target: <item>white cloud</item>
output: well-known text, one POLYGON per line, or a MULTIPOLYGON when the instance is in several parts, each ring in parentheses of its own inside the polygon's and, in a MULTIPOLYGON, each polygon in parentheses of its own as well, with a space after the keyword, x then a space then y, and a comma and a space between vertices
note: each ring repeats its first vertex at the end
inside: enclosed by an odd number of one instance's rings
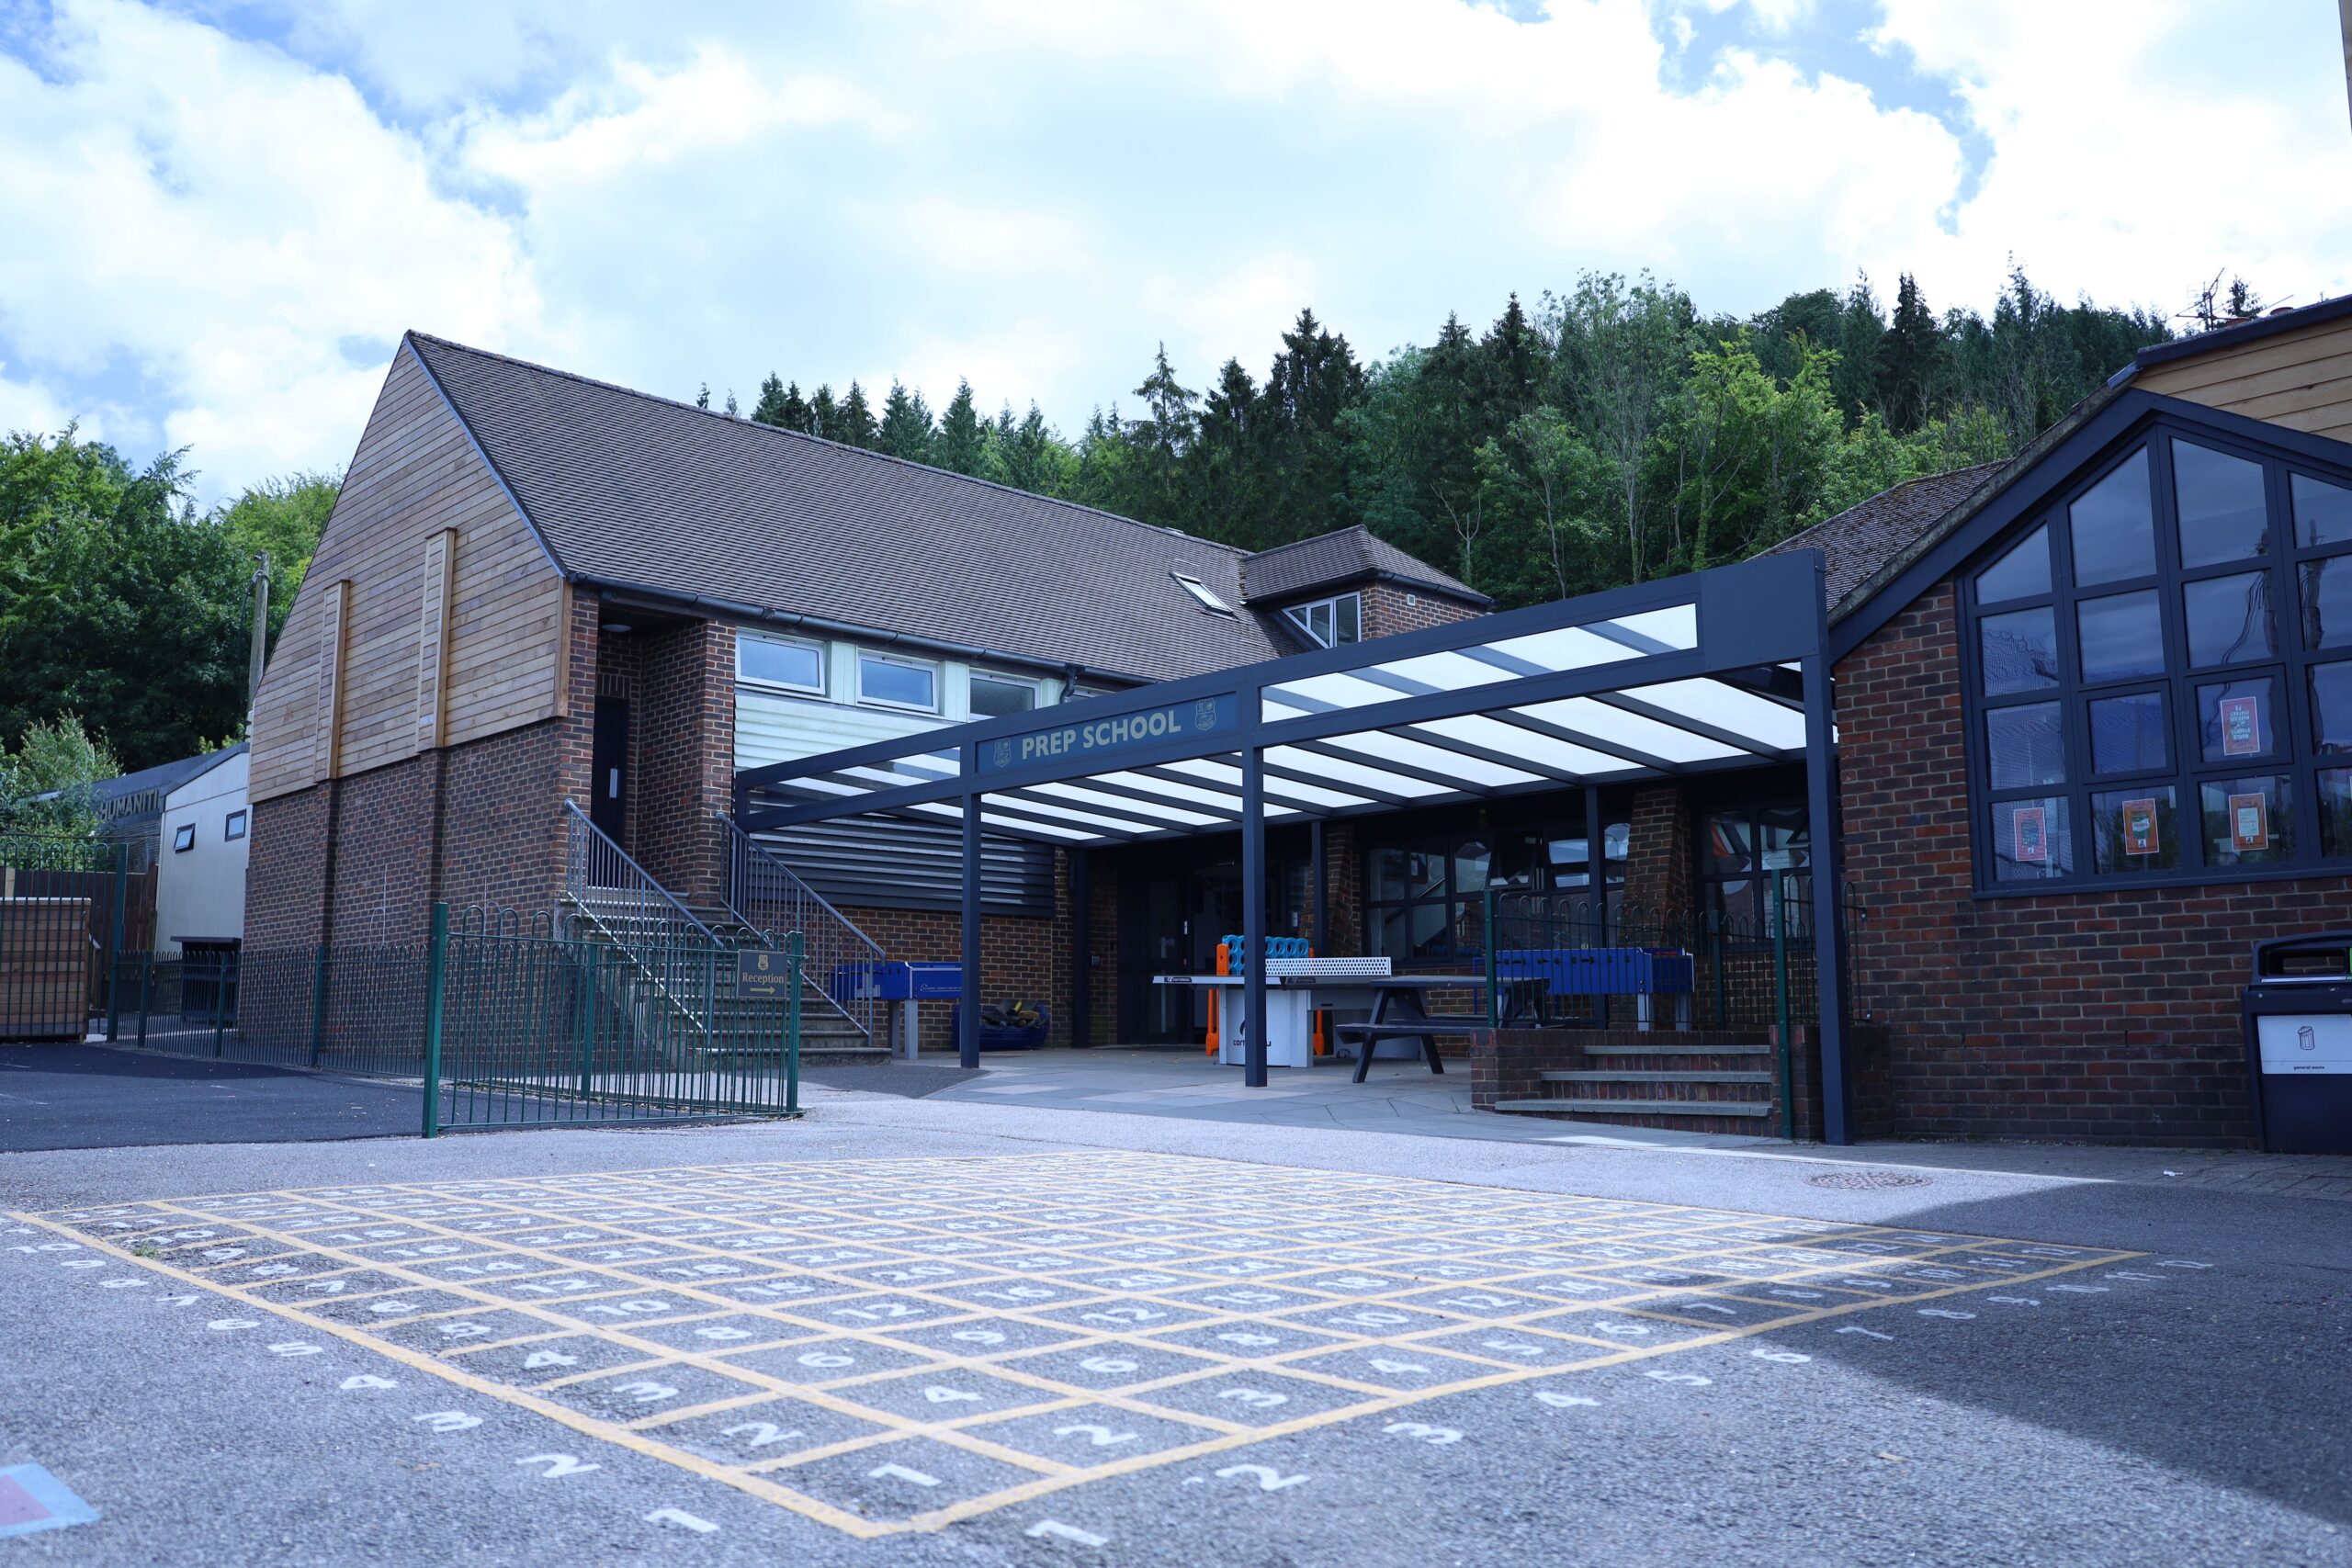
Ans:
POLYGON ((494 343, 531 337, 537 310, 526 263, 501 222, 439 194, 415 142, 385 128, 346 82, 187 21, 112 0, 74 0, 60 7, 40 74, 0 56, 0 341, 52 382, 115 376, 153 389, 153 421, 168 443, 199 442, 194 460, 213 486, 231 486, 266 473, 345 462, 373 397, 390 340, 419 318, 494 343), (343 351, 355 338, 372 346, 356 365, 343 351))
POLYGON ((771 367, 806 386, 907 378, 941 404, 967 375, 986 406, 1036 398, 1065 428, 1136 384, 1160 339, 1193 386, 1235 354, 1257 375, 1302 305, 1370 352, 1430 337, 1449 309, 1482 325, 1511 288, 1529 298, 1593 266, 1672 275, 1709 310, 1757 310, 1793 289, 1916 270, 1937 304, 1988 304, 2012 253, 2058 295, 2172 304, 2217 265, 2305 300, 2352 283, 2352 162, 2332 17, 2259 17, 2222 36, 2188 0, 1885 0, 1871 56, 1822 69, 1813 0, 1551 0, 1539 10, 1427 0, 886 0, 861 6, 658 9, 604 0, 183 0, 194 13, 114 0, 65 0, 0 60, 0 423, 97 411, 119 440, 190 443, 212 487, 347 459, 396 333, 413 325, 674 395, 752 389, 771 367), (1972 186, 1956 128, 1897 102, 1920 81, 1949 85, 1991 154, 1972 186), (1740 9, 1742 46, 1702 62, 1660 40, 1704 7, 1740 9), (274 42, 238 36, 266 12, 274 42))

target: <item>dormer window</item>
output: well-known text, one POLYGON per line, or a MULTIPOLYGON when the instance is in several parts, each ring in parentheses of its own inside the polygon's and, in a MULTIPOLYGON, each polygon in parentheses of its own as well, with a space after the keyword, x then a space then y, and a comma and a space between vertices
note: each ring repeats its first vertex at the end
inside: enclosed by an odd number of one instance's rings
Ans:
POLYGON ((1362 634, 1361 595, 1352 592, 1287 608, 1283 613, 1298 631, 1318 647, 1330 648, 1360 641, 1362 634))
POLYGON ((1180 571, 1170 571, 1172 579, 1208 612, 1231 618, 1237 614, 1223 599, 1197 577, 1180 571))

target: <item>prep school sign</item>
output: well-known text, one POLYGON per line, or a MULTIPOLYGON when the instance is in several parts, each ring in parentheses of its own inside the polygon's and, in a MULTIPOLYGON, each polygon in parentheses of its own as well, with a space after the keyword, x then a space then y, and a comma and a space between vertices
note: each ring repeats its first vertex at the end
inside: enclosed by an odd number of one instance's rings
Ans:
POLYGON ((1174 739, 1238 729, 1239 721, 1238 695, 1230 693, 1183 703, 1077 722, 981 743, 978 762, 982 773, 994 773, 1066 760, 1115 759, 1121 753, 1174 739))

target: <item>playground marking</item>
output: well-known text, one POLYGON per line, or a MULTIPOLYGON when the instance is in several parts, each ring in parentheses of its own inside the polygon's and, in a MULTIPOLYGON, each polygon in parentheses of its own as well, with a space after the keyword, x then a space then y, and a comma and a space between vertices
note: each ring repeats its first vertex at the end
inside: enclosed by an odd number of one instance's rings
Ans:
POLYGON ((1371 1416, 1390 1440, 1448 1445, 1461 1434, 1411 1414, 1430 1399, 1646 1361, 1661 1382, 1704 1386, 1669 1359, 1781 1329, 1900 1306, 1947 1316, 1946 1299, 2121 1263, 2142 1255, 1971 1235, 1134 1153, 1078 1152, 997 1157, 785 1163, 212 1195, 15 1216, 113 1258, 381 1354, 420 1371, 864 1538, 929 1529, 1106 1478, 1238 1450, 1266 1439, 1371 1416))

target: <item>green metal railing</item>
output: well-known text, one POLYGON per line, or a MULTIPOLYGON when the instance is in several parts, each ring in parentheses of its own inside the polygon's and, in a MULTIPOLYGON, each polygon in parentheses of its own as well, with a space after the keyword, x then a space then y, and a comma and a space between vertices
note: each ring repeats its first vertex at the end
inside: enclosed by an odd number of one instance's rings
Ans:
POLYGON ((662 944, 659 952, 501 929, 475 920, 450 927, 447 907, 436 906, 426 964, 425 1135, 451 1127, 639 1121, 652 1115, 798 1115, 802 953, 799 933, 790 933, 752 995, 741 975, 762 953, 701 944, 662 944), (703 1004, 692 1017, 671 1003, 682 984, 697 991, 703 1004))
POLYGON ((786 933, 763 975, 741 978, 762 952, 684 942, 626 952, 605 939, 559 936, 547 918, 435 906, 427 940, 411 943, 126 956, 110 966, 122 1000, 122 1043, 152 1051, 268 1066, 316 1068, 421 1085, 424 1135, 462 1127, 613 1123, 700 1117, 797 1114, 805 960, 799 932, 786 933), (691 1017, 673 1004, 680 987, 691 987, 699 1003, 691 1017))

